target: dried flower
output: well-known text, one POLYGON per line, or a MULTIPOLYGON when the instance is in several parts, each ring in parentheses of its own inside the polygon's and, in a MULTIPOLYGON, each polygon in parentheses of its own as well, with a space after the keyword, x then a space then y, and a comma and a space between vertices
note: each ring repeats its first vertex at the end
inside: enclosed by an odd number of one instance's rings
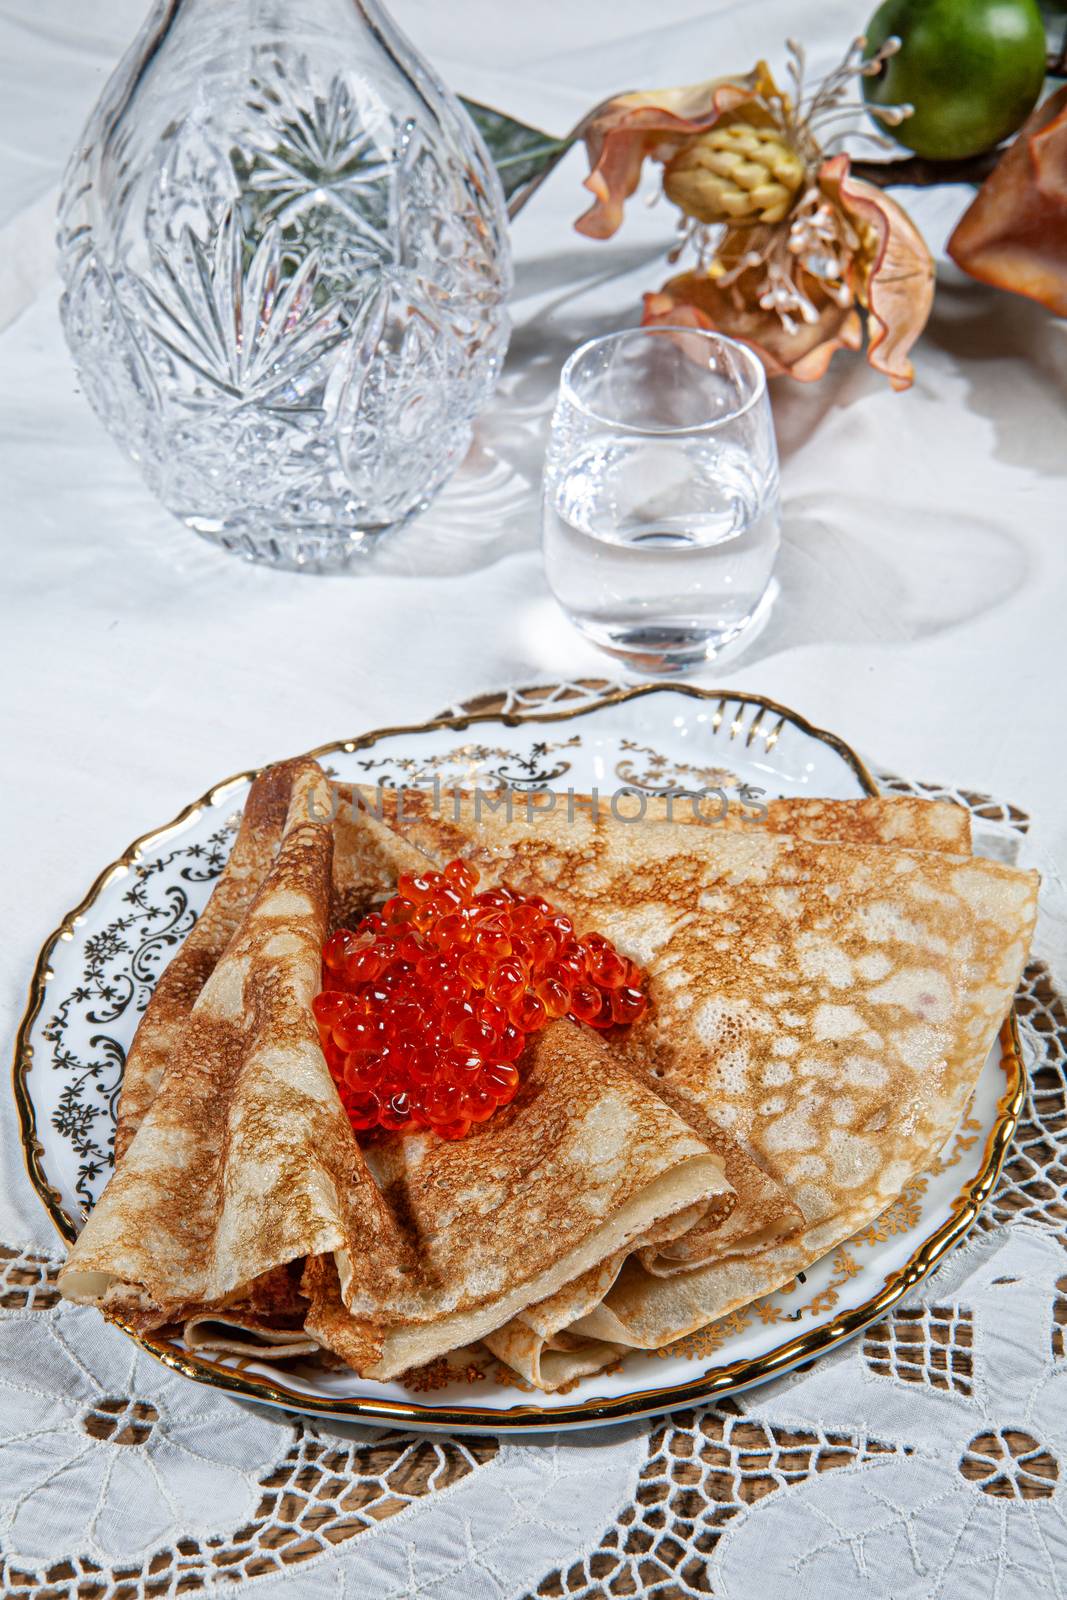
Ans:
MULTIPOLYGON (((575 226, 592 237, 608 238, 621 223, 625 201, 636 190, 644 160, 650 157, 664 166, 663 192, 680 209, 680 238, 670 260, 692 249, 698 264, 645 298, 645 320, 715 328, 752 344, 770 372, 808 380, 821 376, 837 348, 860 349, 866 328, 868 361, 901 389, 914 377, 907 352, 926 322, 933 299, 933 262, 918 232, 902 208, 876 188, 851 177, 848 156, 832 153, 856 107, 847 98, 855 78, 876 70, 900 45, 892 39, 868 62, 862 61, 863 39, 855 40, 840 67, 805 94, 803 50, 790 42, 791 95, 781 92, 764 62, 747 75, 658 93, 618 97, 594 118, 585 135, 592 169, 586 183, 597 201, 575 226)), ((885 107, 876 113, 891 126, 910 112, 909 107, 885 107)))
POLYGON ((740 114, 692 138, 665 167, 663 184, 666 195, 682 212, 704 224, 774 223, 784 219, 805 176, 804 165, 797 154, 772 127, 754 126, 740 114))
POLYGON ((1067 315, 1067 89, 1064 85, 1031 114, 953 232, 947 247, 949 256, 965 271, 983 282, 1032 298, 1059 316, 1067 315))

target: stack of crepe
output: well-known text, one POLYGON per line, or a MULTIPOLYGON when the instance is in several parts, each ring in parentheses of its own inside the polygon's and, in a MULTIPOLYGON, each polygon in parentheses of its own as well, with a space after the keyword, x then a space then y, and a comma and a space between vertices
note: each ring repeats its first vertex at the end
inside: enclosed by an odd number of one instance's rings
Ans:
POLYGON ((651 803, 641 821, 623 821, 594 806, 487 808, 478 796, 342 792, 339 807, 316 763, 300 759, 268 770, 254 785, 232 856, 201 919, 161 979, 129 1054, 119 1111, 115 1172, 60 1274, 63 1293, 143 1330, 176 1327, 191 1348, 292 1357, 328 1350, 366 1377, 385 1379, 479 1339, 527 1381, 551 1391, 633 1349, 658 1348, 779 1286, 881 1212, 936 1154, 954 1129, 1010 1003, 1033 929, 1036 877, 971 855, 967 814, 957 807, 908 799, 773 802, 764 817, 701 825, 688 808, 651 803), (610 1041, 561 1019, 528 1044, 517 1099, 457 1143, 428 1132, 356 1140, 332 1084, 312 1013, 324 937, 393 892, 398 874, 460 856, 476 864, 483 880, 546 896, 585 932, 599 930, 646 970, 651 1006, 640 1023, 610 1041))

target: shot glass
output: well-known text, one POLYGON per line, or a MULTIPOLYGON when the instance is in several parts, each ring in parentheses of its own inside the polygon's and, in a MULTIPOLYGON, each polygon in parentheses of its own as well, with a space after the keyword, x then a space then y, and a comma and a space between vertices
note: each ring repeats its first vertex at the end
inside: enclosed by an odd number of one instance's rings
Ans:
POLYGON ((639 670, 661 673, 694 669, 742 635, 766 608, 780 539, 777 450, 763 367, 747 346, 710 331, 663 326, 628 330, 589 341, 574 352, 563 367, 543 479, 543 555, 550 589, 567 615, 595 644, 639 670))

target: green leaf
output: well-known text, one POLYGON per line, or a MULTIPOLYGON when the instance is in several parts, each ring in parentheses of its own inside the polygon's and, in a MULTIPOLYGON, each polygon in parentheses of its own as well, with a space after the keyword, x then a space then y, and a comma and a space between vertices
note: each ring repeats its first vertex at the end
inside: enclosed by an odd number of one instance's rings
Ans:
POLYGON ((506 198, 510 201, 520 190, 547 174, 573 144, 573 135, 560 139, 523 123, 495 109, 464 99, 463 103, 485 142, 499 174, 506 198))

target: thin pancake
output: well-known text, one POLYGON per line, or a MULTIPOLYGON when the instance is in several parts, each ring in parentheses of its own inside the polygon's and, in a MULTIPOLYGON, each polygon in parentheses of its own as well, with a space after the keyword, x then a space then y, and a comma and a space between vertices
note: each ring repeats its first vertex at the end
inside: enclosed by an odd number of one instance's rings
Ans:
POLYGON ((60 1288, 70 1300, 99 1304, 145 1329, 230 1303, 267 1271, 309 1254, 338 1251, 358 1258, 364 1295, 384 1294, 410 1269, 402 1239, 366 1167, 322 1056, 311 1005, 320 983, 321 948, 328 917, 332 839, 328 823, 309 820, 310 809, 327 814, 326 780, 314 764, 294 781, 281 848, 249 910, 191 1009, 144 1120, 59 1274, 60 1288))
POLYGON ((303 1331, 307 1304, 300 1291, 300 1263, 270 1270, 244 1289, 237 1300, 219 1307, 197 1311, 186 1317, 182 1332, 184 1342, 190 1349, 244 1355, 268 1353, 273 1361, 311 1355, 320 1347, 303 1331))
POLYGON ((203 987, 251 903, 279 849, 294 781, 314 764, 298 758, 269 767, 254 781, 247 798, 241 824, 228 860, 201 915, 161 974, 126 1058, 116 1118, 115 1160, 122 1158, 156 1093, 167 1062, 178 1043, 183 1025, 203 987))
MULTIPOLYGON (((318 776, 318 765, 305 758, 296 758, 267 767, 252 783, 229 858, 200 917, 159 978, 126 1059, 116 1117, 115 1160, 120 1161, 151 1104, 193 1005, 255 897, 280 848, 294 783, 318 776)), ((248 1289, 248 1298, 230 1303, 223 1318, 201 1314, 188 1317, 182 1334, 189 1347, 238 1352, 260 1343, 271 1346, 275 1359, 307 1353, 315 1347, 302 1333, 303 1303, 290 1304, 296 1289, 283 1267, 266 1274, 248 1289), (279 1331, 278 1318, 285 1317, 286 1331, 279 1331)))
MULTIPOLYGON (((580 795, 548 811, 546 795, 480 795, 459 791, 392 791, 341 788, 336 826, 335 879, 366 899, 393 883, 400 870, 418 869, 421 855, 439 864, 456 853, 476 861, 491 882, 502 878, 532 892, 547 892, 588 927, 620 934, 629 954, 645 964, 674 928, 699 918, 698 898, 711 861, 721 861, 716 876, 750 872, 770 876, 792 842, 775 839, 779 831, 817 838, 839 834, 871 840, 906 839, 920 848, 938 849, 946 842, 969 844, 969 816, 960 806, 904 798, 834 801, 791 799, 770 802, 762 822, 728 812, 729 829, 709 824, 696 833, 701 811, 689 798, 626 796, 627 803, 640 799, 644 821, 617 821, 606 804, 580 795), (660 886, 658 859, 677 865, 678 858, 693 858, 687 882, 660 886)), ((675 1099, 669 1085, 654 1085, 720 1154, 740 1204, 723 1227, 710 1217, 667 1251, 645 1248, 641 1260, 653 1275, 668 1275, 729 1254, 750 1254, 799 1232, 804 1219, 797 1205, 739 1142, 717 1124, 714 1104, 675 1099)))
POLYGON ((580 813, 568 818, 478 817, 472 797, 459 797, 449 815, 437 816, 409 795, 403 836, 439 861, 458 853, 523 891, 545 893, 587 927, 598 927, 651 972, 653 1007, 623 1045, 630 1062, 683 1116, 712 1115, 800 1205, 809 1229, 797 1246, 776 1244, 663 1279, 631 1260, 604 1305, 573 1330, 610 1343, 660 1344, 751 1298, 880 1212, 938 1150, 956 1122, 1014 992, 1034 924, 1036 877, 1008 867, 927 851, 810 842, 762 831, 700 829, 651 821, 640 827, 580 813))
POLYGON ((731 943, 689 928, 668 946, 657 965, 660 1004, 641 1059, 656 1061, 657 1085, 667 1084, 673 1100, 704 1099, 712 1086, 718 1113, 800 1203, 808 1223, 804 1235, 750 1258, 716 1261, 667 1283, 629 1262, 601 1309, 581 1321, 586 1335, 657 1346, 772 1290, 877 1216, 940 1150, 957 1123, 1016 987, 1033 929, 1036 877, 988 862, 947 859, 920 873, 913 860, 889 882, 827 882, 793 886, 754 898, 745 885, 715 889, 715 909, 760 975, 749 982, 731 943), (674 1030, 682 1016, 704 1050, 700 1073, 674 1030))
MULTIPOLYGON (((335 825, 334 892, 353 913, 361 914, 372 901, 391 893, 399 873, 424 868, 428 860, 440 865, 453 854, 469 854, 485 870, 487 883, 511 877, 517 865, 522 870, 517 844, 539 849, 543 820, 539 811, 531 825, 524 795, 517 797, 513 818, 494 810, 481 815, 478 801, 465 791, 444 792, 439 808, 430 793, 341 788, 335 825)), ((719 1253, 711 1235, 724 1225, 732 1249, 742 1251, 793 1235, 804 1225, 801 1212, 785 1193, 717 1123, 711 1113, 682 1108, 697 1135, 720 1155, 729 1183, 739 1196, 736 1210, 726 1222, 710 1214, 685 1248, 662 1266, 669 1272, 719 1253)), ((628 843, 639 842, 644 829, 594 820, 587 799, 575 797, 578 814, 573 823, 565 813, 556 813, 551 822, 559 848, 549 847, 548 863, 559 866, 572 850, 581 858, 592 849, 599 827, 628 843)), ((581 912, 586 927, 605 930, 594 899, 581 912)), ((697 834, 660 825, 673 838, 694 841, 697 834)), ((539 891, 544 885, 527 873, 532 888, 539 891)), ((737 835, 742 852, 749 834, 737 835)), ((760 839, 773 844, 771 836, 761 830, 760 839)), ((668 926, 678 914, 669 912, 668 926)), ((655 802, 665 813, 666 802, 655 802)))
MULTIPOLYGON (((596 803, 600 812, 621 821, 662 821, 708 826, 719 830, 760 829, 817 842, 884 844, 965 854, 971 854, 970 814, 956 803, 895 795, 839 800, 811 797, 785 797, 762 801, 729 802, 723 790, 676 791, 666 795, 647 795, 637 790, 623 790, 612 799, 601 799, 596 803)), ((592 796, 574 796, 571 804, 591 811, 592 796)), ((524 815, 528 809, 520 796, 518 801, 524 815)), ((547 804, 543 797, 534 796, 540 804, 547 804)))
POLYGON ((912 796, 874 796, 853 800, 832 800, 816 798, 785 798, 768 801, 766 825, 770 831, 786 833, 812 841, 893 845, 905 848, 941 851, 963 855, 971 853, 971 825, 969 813, 959 804, 941 801, 931 801, 912 796))
POLYGON ((523 1310, 502 1327, 483 1335, 483 1344, 527 1381, 548 1393, 569 1386, 577 1379, 598 1371, 624 1352, 625 1347, 571 1333, 571 1326, 602 1303, 630 1253, 642 1258, 647 1251, 654 1255, 661 1245, 688 1232, 699 1219, 702 1207, 692 1207, 651 1227, 640 1237, 543 1300, 523 1310))
POLYGON ((576 1379, 596 1373, 626 1352, 628 1346, 585 1335, 572 1335, 568 1330, 576 1322, 601 1305, 627 1259, 630 1250, 623 1248, 552 1295, 481 1337, 488 1349, 523 1379, 545 1392, 555 1392, 572 1384, 576 1379))
MULTIPOLYGON (((801 1246, 786 1241, 801 1230, 784 1226, 783 1218, 771 1215, 764 1227, 753 1187, 761 1182, 772 1193, 782 1193, 733 1140, 723 1144, 728 1175, 740 1198, 727 1222, 708 1228, 703 1222, 635 1248, 625 1269, 623 1256, 607 1262, 541 1304, 530 1307, 483 1342, 530 1382, 552 1390, 609 1362, 634 1343, 632 1320, 656 1293, 670 1306, 673 1290, 650 1287, 648 1276, 666 1278, 710 1262, 722 1264, 721 1280, 749 1281, 772 1261, 794 1264, 783 1275, 791 1276, 801 1255, 812 1261, 810 1238, 801 1246), (631 1319, 592 1316, 623 1273, 614 1302, 631 1306, 631 1319), (747 1263, 758 1256, 755 1269, 747 1263)), ((771 802, 765 822, 769 829, 808 838, 843 839, 874 844, 900 839, 919 847, 970 850, 969 816, 962 808, 948 804, 896 798, 853 801, 788 800, 771 802)), ((709 1142, 723 1138, 689 1096, 675 1105, 709 1142)), ((700 812, 683 801, 669 807, 676 820, 696 821, 700 812)), ((668 808, 662 801, 655 814, 665 821, 668 808)))
POLYGON ((359 1150, 323 1060, 310 1003, 319 988, 321 946, 329 918, 331 843, 327 814, 323 777, 313 768, 295 782, 280 851, 241 925, 192 1006, 145 1118, 60 1276, 67 1297, 100 1305, 144 1329, 184 1320, 200 1345, 248 1335, 291 1346, 292 1316, 256 1300, 274 1270, 304 1258, 331 1258, 350 1338, 363 1329, 360 1362, 385 1377, 474 1337, 636 1239, 662 1218, 714 1203, 724 1218, 735 1201, 718 1158, 646 1087, 573 1024, 556 1023, 533 1042, 521 1092, 509 1109, 460 1145, 429 1135, 390 1140, 359 1150))
POLYGON ((417 1271, 379 1303, 369 1302, 338 1256, 337 1289, 327 1263, 305 1274, 304 1286, 312 1301, 305 1328, 367 1375, 385 1379, 490 1332, 518 1312, 642 1238, 654 1224, 688 1208, 716 1203, 725 1216, 733 1199, 719 1159, 660 1099, 611 1055, 591 1032, 559 1020, 532 1038, 522 1064, 523 1083, 514 1102, 460 1141, 448 1142, 428 1133, 370 1144, 366 1153, 387 1205, 401 1226, 417 1271))

